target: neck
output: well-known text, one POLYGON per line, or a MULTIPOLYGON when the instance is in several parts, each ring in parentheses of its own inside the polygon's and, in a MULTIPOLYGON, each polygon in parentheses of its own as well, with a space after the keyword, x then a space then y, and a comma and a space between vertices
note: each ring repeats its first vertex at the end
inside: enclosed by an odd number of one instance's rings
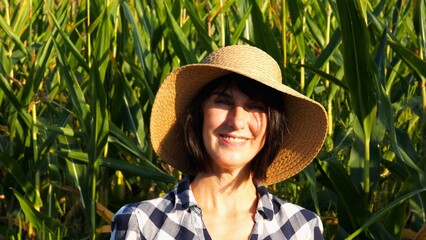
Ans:
POLYGON ((199 173, 191 183, 191 187, 198 205, 205 211, 213 210, 216 211, 222 211, 223 213, 237 211, 255 211, 257 200, 256 188, 252 179, 251 174, 240 174, 234 175, 228 173, 226 174, 199 173))

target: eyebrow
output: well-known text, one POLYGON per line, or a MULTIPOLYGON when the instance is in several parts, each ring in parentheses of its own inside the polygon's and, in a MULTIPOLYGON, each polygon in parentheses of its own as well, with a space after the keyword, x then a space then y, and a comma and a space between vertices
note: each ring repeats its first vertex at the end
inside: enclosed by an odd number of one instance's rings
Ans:
POLYGON ((216 95, 224 97, 232 98, 233 97, 229 94, 225 92, 212 92, 212 95, 216 95))
MULTIPOLYGON (((212 92, 211 95, 212 96, 226 97, 227 98, 233 99, 233 96, 232 95, 222 91, 220 92, 219 92, 215 91, 217 92, 212 92)), ((257 100, 249 98, 249 101, 254 103, 258 103, 265 107, 266 107, 266 105, 263 101, 259 100, 257 100)))

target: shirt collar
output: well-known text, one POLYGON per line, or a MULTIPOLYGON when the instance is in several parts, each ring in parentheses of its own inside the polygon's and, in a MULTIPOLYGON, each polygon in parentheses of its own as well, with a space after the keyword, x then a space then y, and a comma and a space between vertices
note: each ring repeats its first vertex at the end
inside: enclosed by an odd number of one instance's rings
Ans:
POLYGON ((195 200, 195 198, 191 189, 190 186, 191 179, 188 177, 184 177, 181 182, 178 183, 178 184, 173 191, 175 193, 176 199, 175 206, 181 205, 183 209, 187 209, 194 206, 198 206, 195 200))
MULTIPOLYGON (((176 197, 175 207, 180 206, 184 209, 187 209, 193 207, 198 207, 194 196, 192 191, 190 187, 190 183, 191 181, 190 177, 184 177, 178 184, 173 191, 176 197)), ((257 193, 259 198, 257 208, 257 212, 265 219, 272 220, 274 215, 272 200, 272 196, 264 185, 258 183, 257 189, 257 193)))
POLYGON ((257 211, 260 215, 261 214, 264 219, 272 220, 274 215, 272 199, 272 195, 270 194, 265 186, 261 184, 258 184, 257 189, 257 193, 259 198, 258 202, 257 211))

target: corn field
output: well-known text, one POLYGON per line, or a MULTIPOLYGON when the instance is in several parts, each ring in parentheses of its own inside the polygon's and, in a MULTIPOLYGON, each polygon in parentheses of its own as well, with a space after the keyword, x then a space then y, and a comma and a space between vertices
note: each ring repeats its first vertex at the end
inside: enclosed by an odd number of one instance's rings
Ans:
POLYGON ((269 186, 270 191, 277 196, 315 211, 323 221, 325 239, 426 239, 426 0, 297 0, 282 1, 238 0, 127 0, 21 0, 0 0, 0 239, 108 239, 112 215, 123 204, 160 196, 169 191, 181 178, 181 173, 171 168, 155 155, 149 141, 150 110, 158 87, 171 70, 185 64, 198 62, 210 52, 225 45, 250 44, 263 49, 276 59, 283 71, 283 83, 324 105, 328 112, 329 122, 328 136, 320 153, 311 165, 301 173, 285 182, 269 186))

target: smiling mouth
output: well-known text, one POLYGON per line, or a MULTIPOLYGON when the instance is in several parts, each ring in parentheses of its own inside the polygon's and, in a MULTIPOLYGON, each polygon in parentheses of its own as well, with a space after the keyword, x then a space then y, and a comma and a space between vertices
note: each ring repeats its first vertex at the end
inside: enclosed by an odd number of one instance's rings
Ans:
POLYGON ((237 137, 233 137, 224 135, 220 135, 220 137, 228 141, 233 142, 240 143, 244 142, 248 140, 247 138, 237 137))

